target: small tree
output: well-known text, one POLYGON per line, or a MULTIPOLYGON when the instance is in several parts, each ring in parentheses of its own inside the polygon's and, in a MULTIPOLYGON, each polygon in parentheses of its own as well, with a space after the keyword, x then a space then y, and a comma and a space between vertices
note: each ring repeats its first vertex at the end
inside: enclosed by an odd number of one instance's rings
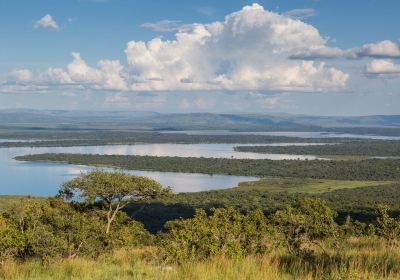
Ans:
POLYGON ((63 184, 58 194, 65 199, 71 200, 75 197, 89 204, 99 204, 105 209, 107 221, 106 230, 106 234, 110 234, 111 225, 115 219, 120 210, 133 201, 138 201, 152 199, 171 194, 170 188, 164 188, 157 182, 149 178, 131 175, 120 172, 106 172, 97 170, 79 176, 63 184))
POLYGON ((330 209, 322 200, 315 198, 303 198, 293 207, 288 205, 286 209, 278 211, 273 215, 273 219, 278 227, 284 238, 289 252, 296 254, 307 253, 310 248, 304 248, 305 246, 314 244, 318 246, 323 250, 325 250, 318 241, 319 240, 330 237, 337 238, 337 233, 338 227, 334 219, 336 216, 336 212, 330 209))
POLYGON ((400 237, 400 217, 392 218, 389 214, 389 210, 390 210, 389 206, 383 204, 379 204, 377 210, 378 217, 377 220, 377 234, 386 240, 388 246, 393 247, 397 244, 400 237))

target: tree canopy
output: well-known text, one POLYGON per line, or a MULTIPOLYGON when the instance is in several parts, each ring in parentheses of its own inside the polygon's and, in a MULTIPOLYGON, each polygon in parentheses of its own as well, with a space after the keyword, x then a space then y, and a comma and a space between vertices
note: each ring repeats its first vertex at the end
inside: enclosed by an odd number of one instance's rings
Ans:
POLYGON ((131 202, 158 198, 167 195, 171 194, 170 188, 165 188, 159 183, 152 179, 140 176, 131 175, 120 172, 105 172, 100 170, 96 170, 91 172, 81 175, 63 184, 59 191, 59 196, 69 200, 77 199, 89 204, 94 204, 99 205, 106 211, 107 221, 106 234, 110 232, 111 225, 119 211, 131 202))

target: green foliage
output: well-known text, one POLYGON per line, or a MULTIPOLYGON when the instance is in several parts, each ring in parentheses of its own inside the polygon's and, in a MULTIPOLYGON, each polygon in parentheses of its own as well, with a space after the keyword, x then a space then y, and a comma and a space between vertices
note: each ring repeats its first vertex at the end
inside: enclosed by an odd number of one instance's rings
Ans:
POLYGON ((307 198, 303 198, 294 206, 287 206, 286 209, 277 211, 273 216, 272 219, 278 227, 280 232, 283 236, 288 250, 292 253, 297 255, 310 250, 310 245, 317 244, 317 241, 326 238, 332 237, 336 238, 338 233, 337 225, 335 222, 336 212, 332 210, 320 199, 307 198))
POLYGON ((60 195, 65 198, 70 199, 76 195, 90 204, 97 202, 104 204, 107 207, 114 202, 119 203, 128 203, 135 200, 153 199, 164 194, 168 194, 169 190, 164 188, 157 182, 147 177, 131 175, 121 172, 106 172, 97 170, 79 176, 63 184, 59 192, 60 195))
POLYGON ((0 216, 0 265, 6 260, 17 256, 19 252, 23 250, 25 242, 24 243, 24 238, 19 232, 16 228, 9 225, 4 217, 0 216))
POLYGON ((237 175, 267 177, 287 177, 344 180, 396 180, 400 179, 400 159, 376 159, 339 161, 317 160, 298 160, 238 159, 219 158, 173 157, 140 156, 118 155, 67 154, 66 154, 36 154, 16 157, 17 160, 34 161, 65 162, 72 164, 93 165, 113 167, 136 170, 147 170, 175 172, 237 175))
POLYGON ((170 133, 127 131, 106 130, 88 131, 66 131, 60 130, 44 131, 5 131, 0 129, 0 138, 7 139, 29 140, 36 139, 41 141, 0 142, 0 147, 59 147, 82 146, 110 145, 121 144, 160 143, 179 143, 184 144, 207 143, 219 143, 223 144, 228 143, 263 143, 286 142, 292 143, 295 142, 335 142, 339 139, 329 139, 307 138, 278 136, 256 135, 192 135, 181 133, 170 133))
POLYGON ((161 245, 165 253, 170 260, 179 261, 190 259, 202 259, 218 255, 233 258, 237 258, 252 254, 264 253, 270 249, 273 245, 274 241, 271 237, 273 232, 272 229, 263 213, 259 210, 253 211, 245 215, 232 208, 221 208, 217 209, 212 209, 212 213, 209 217, 203 209, 197 209, 195 215, 192 219, 170 221, 166 224, 167 234, 162 234, 161 241, 161 245))
POLYGON ((377 234, 385 239, 389 247, 394 247, 398 242, 400 238, 400 217, 398 217, 394 218, 389 215, 389 211, 390 209, 387 205, 381 204, 380 203, 377 210, 378 214, 377 225, 377 234))
POLYGON ((0 212, 8 208, 13 205, 17 204, 21 204, 34 200, 41 200, 45 198, 43 197, 24 196, 14 195, 0 195, 0 212))
POLYGON ((400 156, 400 141, 352 141, 354 142, 349 142, 330 145, 289 146, 238 146, 234 148, 236 151, 245 152, 265 153, 282 154, 309 155, 317 155, 328 156, 332 155, 336 156, 345 155, 368 156, 376 156, 389 157, 400 156))
MULTIPOLYGON (((236 188, 221 190, 186 193, 180 193, 171 197, 143 203, 134 203, 129 205, 125 210, 129 215, 133 215, 134 219, 143 223, 148 230, 154 233, 162 229, 166 221, 181 218, 191 218, 194 214, 194 209, 201 208, 208 210, 212 208, 225 207, 233 207, 241 212, 245 212, 255 208, 260 208, 265 214, 270 214, 282 209, 286 205, 292 205, 297 203, 300 198, 307 197, 316 197, 326 201, 327 205, 338 213, 336 221, 342 224, 347 216, 351 216, 354 220, 369 224, 375 222, 377 217, 376 208, 379 203, 387 203, 397 215, 400 211, 400 183, 394 183, 377 186, 366 186, 355 188, 351 188, 350 182, 345 182, 346 189, 338 189, 341 184, 341 180, 336 182, 337 187, 332 187, 333 191, 328 189, 325 193, 310 194, 301 192, 302 189, 309 189, 308 183, 309 179, 281 179, 289 185, 295 184, 299 186, 298 192, 290 191, 287 192, 269 191, 268 184, 261 183, 258 187, 246 184, 236 188)), ((277 182, 273 187, 284 189, 286 187, 277 182)), ((361 183, 356 181, 355 184, 359 186, 361 183)))
POLYGON ((88 204, 93 204, 97 203, 103 207, 107 220, 106 233, 110 233, 111 225, 120 210, 133 201, 139 201, 158 198, 170 194, 170 189, 162 187, 158 182, 146 177, 130 175, 120 172, 106 172, 97 170, 79 176, 63 184, 59 192, 59 196, 69 200, 78 197, 78 200, 82 200, 88 204))
POLYGON ((73 258, 79 255, 94 257, 106 251, 124 246, 137 246, 151 242, 151 237, 141 224, 130 219, 121 212, 116 219, 115 228, 112 234, 106 235, 103 229, 104 218, 91 210, 82 211, 77 209, 71 204, 55 198, 50 198, 42 201, 36 201, 12 207, 2 213, 0 220, 0 247, 2 252, 0 256, 4 259, 10 257, 25 259, 33 257, 37 257, 44 261, 50 261, 59 258, 73 258))
POLYGON ((10 231, 8 237, 12 234, 24 245, 17 248, 16 256, 23 258, 35 256, 45 260, 49 260, 58 257, 62 257, 71 258, 79 254, 96 254, 104 241, 104 235, 98 230, 101 221, 98 217, 76 211, 68 204, 58 199, 48 199, 41 202, 37 201, 10 208, 1 215, 10 231))
POLYGON ((361 222, 357 220, 354 220, 351 216, 347 216, 344 222, 340 227, 340 234, 342 238, 355 237, 367 236, 371 236, 375 235, 376 231, 376 228, 373 224, 369 224, 361 222))

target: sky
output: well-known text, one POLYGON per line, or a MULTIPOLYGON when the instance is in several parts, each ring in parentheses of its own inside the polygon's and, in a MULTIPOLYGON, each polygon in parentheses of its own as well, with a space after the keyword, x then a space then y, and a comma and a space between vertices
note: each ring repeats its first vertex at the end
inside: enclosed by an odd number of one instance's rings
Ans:
POLYGON ((148 1, 140 0, 1 0, 0 5, 0 109, 29 108, 34 109, 97 110, 119 110, 185 113, 192 112, 243 113, 282 113, 317 115, 347 115, 400 114, 400 16, 400 0, 266 0, 262 1, 222 0, 148 1))

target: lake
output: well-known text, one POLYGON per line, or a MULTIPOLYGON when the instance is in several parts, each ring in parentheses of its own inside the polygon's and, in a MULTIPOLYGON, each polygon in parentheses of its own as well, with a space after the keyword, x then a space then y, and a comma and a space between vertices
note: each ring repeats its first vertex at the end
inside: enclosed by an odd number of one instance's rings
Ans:
MULTIPOLYGON (((78 175, 83 171, 93 170, 93 167, 55 163, 29 162, 19 162, 12 159, 16 156, 28 154, 49 153, 66 153, 136 155, 196 157, 241 158, 247 158, 258 159, 262 158, 277 159, 317 159, 313 156, 276 155, 266 154, 246 153, 233 151, 233 147, 240 144, 145 144, 141 145, 121 145, 64 147, 48 147, 0 148, 0 176, 2 180, 0 188, 0 195, 52 195, 56 194, 58 187, 64 182, 78 175)), ((257 180, 256 177, 220 175, 193 174, 165 172, 139 171, 129 171, 130 173, 149 177, 155 179, 165 186, 171 186, 175 192, 192 192, 235 187, 239 182, 257 180)), ((288 145, 284 142, 270 145, 288 145)), ((305 145, 308 143, 298 143, 298 145, 305 145)))

